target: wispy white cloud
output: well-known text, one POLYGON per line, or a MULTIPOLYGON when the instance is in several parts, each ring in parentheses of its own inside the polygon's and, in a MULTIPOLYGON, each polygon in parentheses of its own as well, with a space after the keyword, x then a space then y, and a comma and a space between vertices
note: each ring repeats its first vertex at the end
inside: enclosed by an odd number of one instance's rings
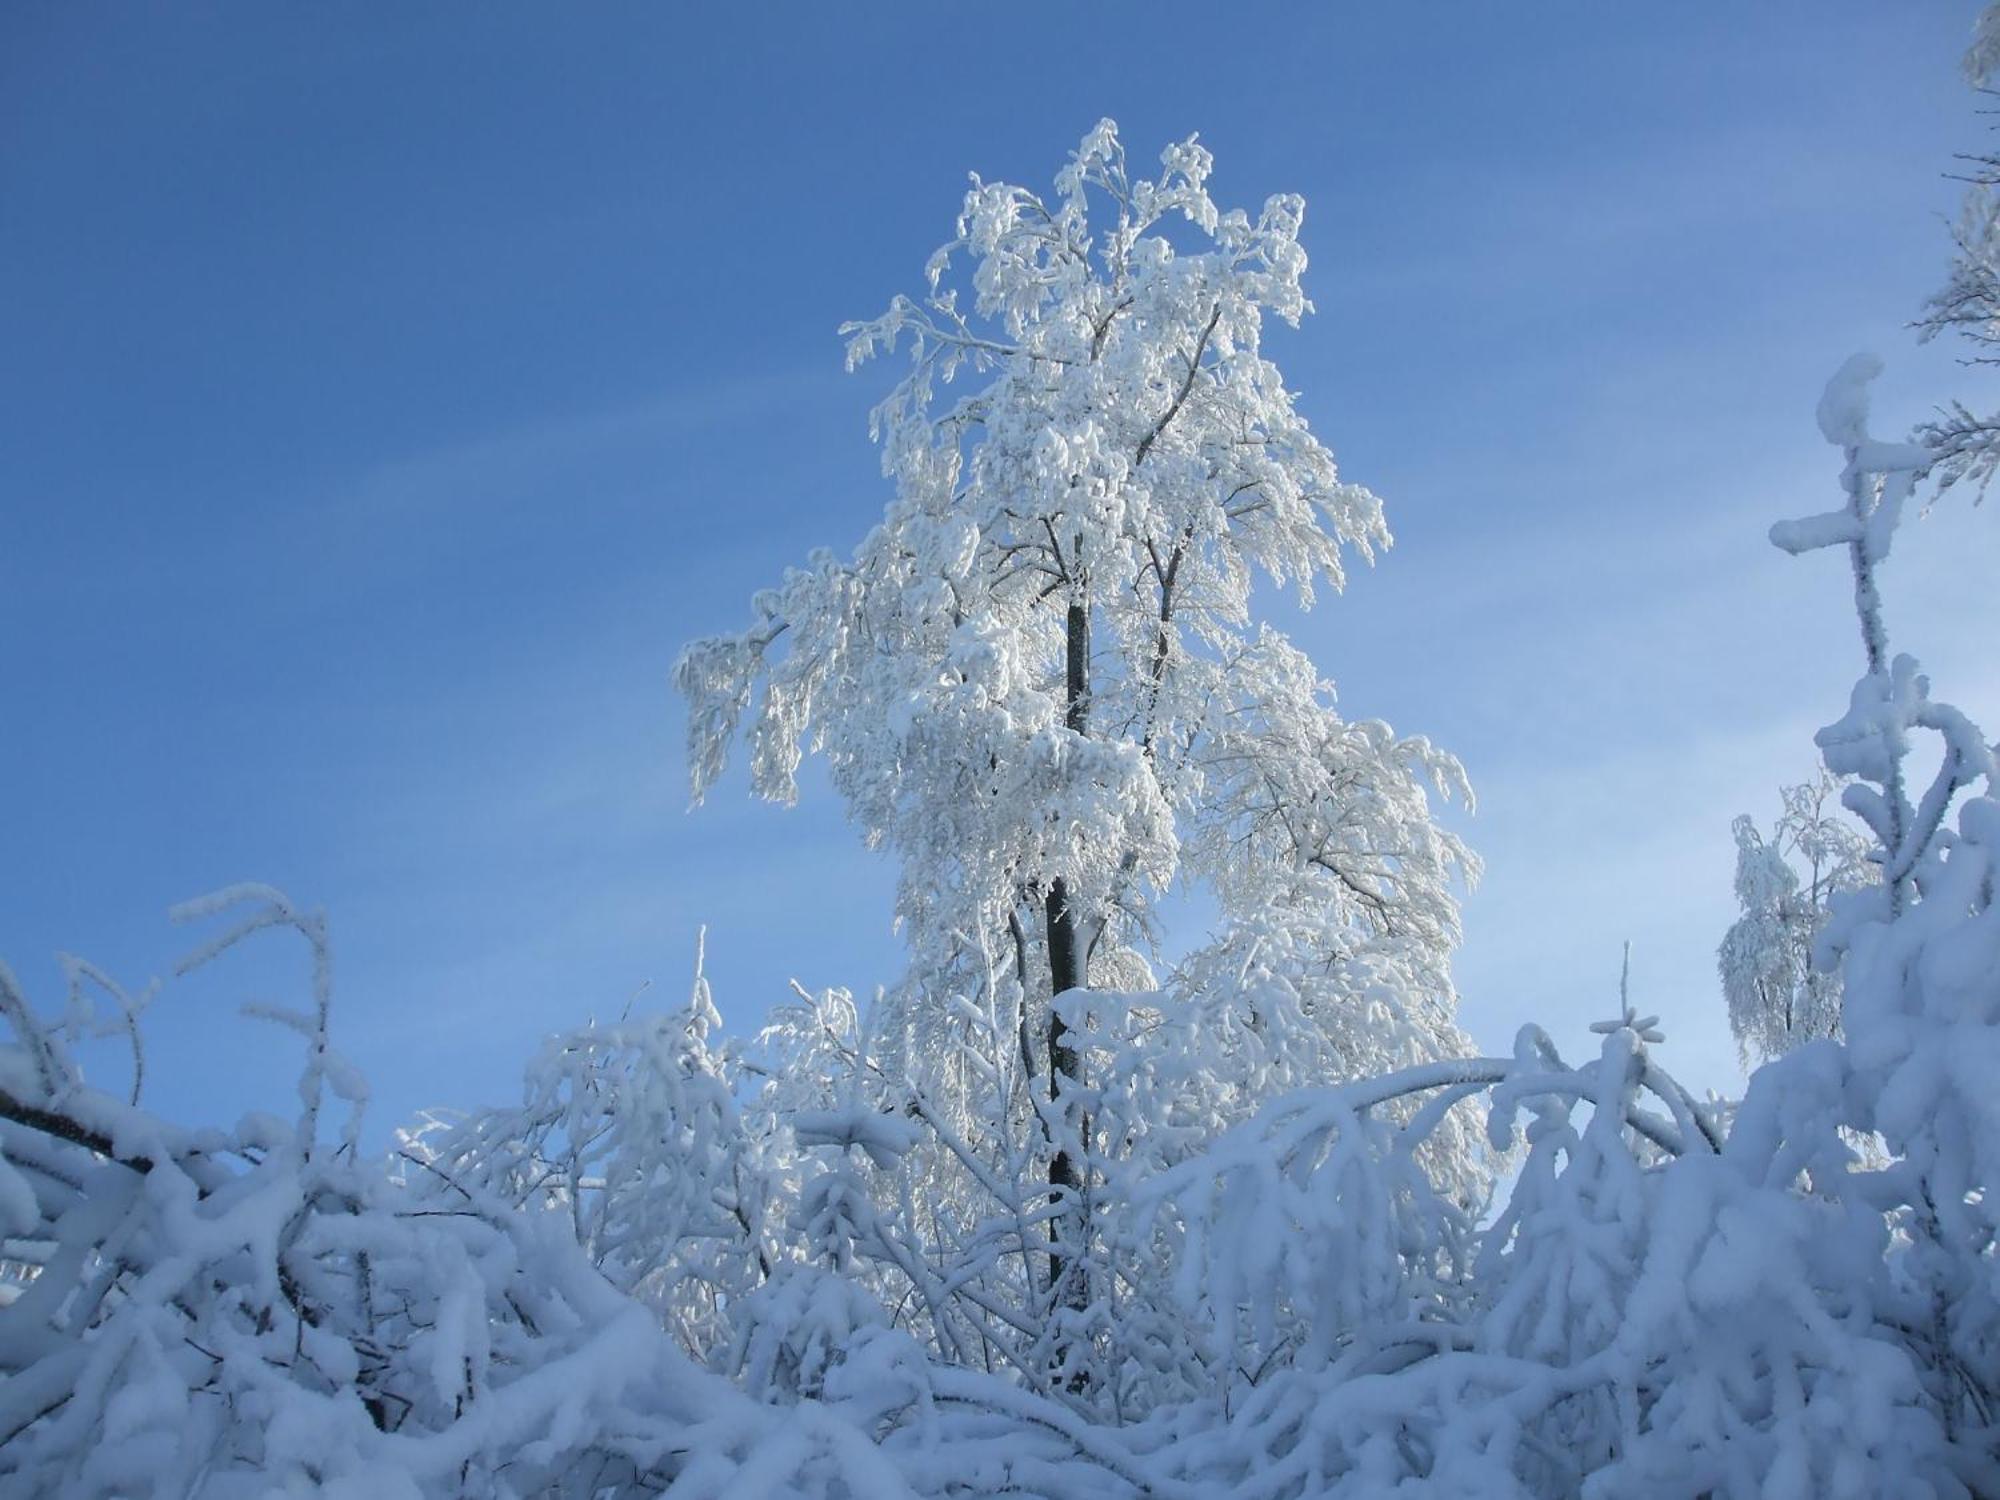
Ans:
POLYGON ((323 508, 346 525, 362 527, 443 516, 468 507, 481 509, 528 500, 546 501, 552 490, 574 489, 609 466, 623 467, 676 440, 741 423, 791 420, 802 402, 825 395, 838 379, 831 359, 823 366, 680 384, 601 409, 547 418, 381 464, 335 486, 323 508))

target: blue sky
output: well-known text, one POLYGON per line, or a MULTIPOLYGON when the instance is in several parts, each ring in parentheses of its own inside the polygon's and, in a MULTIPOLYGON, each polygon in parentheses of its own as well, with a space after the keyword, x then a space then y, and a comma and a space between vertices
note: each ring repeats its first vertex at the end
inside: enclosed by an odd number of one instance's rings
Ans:
MULTIPOLYGON (((331 911, 341 1044, 375 1080, 378 1130, 421 1105, 512 1098, 521 1061, 548 1030, 683 994, 699 923, 725 1016, 750 1027, 791 978, 867 991, 896 972, 889 875, 811 781, 797 810, 752 805, 738 776, 688 816, 669 664, 685 639, 740 624, 751 592, 814 546, 858 541, 885 498, 864 422, 890 371, 843 375, 835 326, 911 288, 954 214, 966 171, 1043 186, 1097 117, 1117 117, 1136 158, 1196 129, 1216 153, 1219 201, 1303 192, 1317 316, 1271 347, 1349 475, 1385 496, 1397 547, 1295 628, 1357 714, 1429 734, 1465 759, 1483 802, 1465 828, 1489 866, 1467 909, 1463 1020, 1489 1049, 1531 1017, 1574 1039, 1614 996, 1621 941, 1635 942, 1635 991, 1665 1016, 1670 1061, 1700 1085, 1735 1079, 1711 953, 1731 914, 1729 820, 1811 769, 1810 729, 1839 711, 1855 668, 1837 563, 1784 559, 1761 541, 1770 519, 1830 504, 1837 461, 1810 421, 1820 382, 1856 347, 1885 355, 1884 431, 1980 383, 1905 327, 1944 269, 1949 160, 1985 128, 1955 70, 1975 5, 1924 4, 945 7, 393 7, 7 8, 0 47, 0 955, 47 1001, 65 948, 137 982, 188 946, 163 918, 170 902, 236 879, 265 879, 331 911)), ((1950 696, 1993 727, 2000 519, 1956 499, 1905 538, 1890 577, 1891 624, 1950 696)), ((170 990, 153 1015, 155 1104, 187 1119, 289 1107, 290 1052, 229 1013, 299 971, 273 950, 170 990)))

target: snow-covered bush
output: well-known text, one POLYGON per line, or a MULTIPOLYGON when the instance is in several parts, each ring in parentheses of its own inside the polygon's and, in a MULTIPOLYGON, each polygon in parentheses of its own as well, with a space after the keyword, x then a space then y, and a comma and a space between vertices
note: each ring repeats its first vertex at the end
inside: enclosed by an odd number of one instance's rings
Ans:
POLYGON ((556 1041, 531 1071, 527 1103, 428 1140, 459 1148, 371 1160, 319 1130, 325 1092, 359 1099, 358 1082, 330 1047, 325 923, 265 887, 239 887, 186 912, 249 911, 196 961, 264 927, 293 928, 312 945, 315 1009, 272 1015, 301 1032, 307 1055, 297 1122, 253 1114, 232 1131, 186 1132, 88 1086, 66 1052, 63 1024, 39 1020, 12 974, 0 968, 0 1009, 13 1035, 0 1052, 0 1206, 11 1246, 36 1264, 23 1293, 0 1309, 0 1493, 70 1497, 517 1496, 801 1496, 1047 1493, 1124 1497, 1140 1492, 1135 1459, 1064 1411, 1005 1384, 940 1370, 826 1273, 777 1274, 731 1305, 742 1386, 689 1360, 673 1266, 703 1266, 707 1188, 719 1205, 740 1189, 726 1174, 675 1184, 672 1163, 714 1166, 727 1154, 696 1148, 701 1122, 726 1118, 699 1065, 705 999, 655 1025, 556 1041), (611 1129, 629 1102, 638 1116, 623 1141, 582 1149, 570 1130, 611 1129), (649 1127, 664 1127, 651 1174, 631 1160, 649 1127), (574 1175, 564 1187, 521 1180, 533 1163, 574 1175), (789 1384, 795 1405, 756 1399, 789 1384), (663 1190, 656 1205, 640 1189, 645 1175, 663 1190))
POLYGON ((641 1480, 724 1395, 698 1380, 647 1308, 622 1296, 585 1257, 567 1219, 527 1212, 477 1185, 448 1184, 429 1172, 410 1183, 357 1153, 353 1124, 331 1147, 319 1127, 327 1089, 358 1103, 362 1090, 329 1044, 330 981, 324 920, 263 887, 237 887, 180 915, 241 914, 194 964, 264 928, 289 928, 307 939, 313 959, 313 1010, 260 1012, 302 1033, 307 1056, 296 1123, 253 1114, 232 1131, 188 1133, 90 1089, 9 976, 0 983, 16 1042, 0 1054, 0 1147, 7 1159, 9 1229, 43 1246, 39 1273, 0 1316, 0 1476, 15 1492, 66 1496, 509 1493, 590 1494, 641 1480))
POLYGON ((549 1039, 526 1071, 523 1104, 452 1118, 440 1114, 402 1139, 402 1156, 430 1178, 513 1210, 554 1211, 567 1217, 576 1243, 615 1287, 657 1308, 689 1354, 704 1359, 731 1340, 723 1309, 758 1283, 772 1253, 763 1227, 767 1190, 719 1059, 711 1054, 707 1040, 719 1021, 699 962, 688 1005, 667 1014, 590 1027, 549 1039))

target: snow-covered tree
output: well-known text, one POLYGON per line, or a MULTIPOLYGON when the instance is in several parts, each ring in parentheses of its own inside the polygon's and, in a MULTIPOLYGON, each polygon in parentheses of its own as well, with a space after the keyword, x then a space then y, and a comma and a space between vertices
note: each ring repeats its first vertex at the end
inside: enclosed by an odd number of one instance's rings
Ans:
POLYGON ((399 1141, 402 1160, 434 1179, 518 1210, 560 1214, 591 1263, 621 1292, 654 1306, 689 1354, 706 1359, 716 1354, 734 1335, 724 1309, 762 1283, 772 1266, 771 1236, 764 1225, 768 1185, 752 1139, 742 1127, 724 1059, 710 1049, 719 1021, 698 956, 693 990, 685 1007, 564 1033, 548 1039, 527 1068, 521 1104, 449 1115, 439 1110, 399 1141))
POLYGON ((1251 607, 1258 574, 1310 601, 1319 586, 1341 587, 1347 550, 1368 558, 1390 542, 1377 499, 1343 479, 1261 347, 1266 316, 1295 324, 1306 310, 1301 199, 1278 195, 1253 216, 1210 199, 1210 154, 1193 139, 1166 149, 1156 178, 1135 176, 1110 121, 1087 135, 1048 195, 974 178, 953 238, 929 260, 927 294, 848 328, 850 365, 904 348, 910 367, 874 415, 894 499, 849 559, 821 552, 756 599, 750 629, 688 646, 675 671, 689 709, 689 768, 697 800, 713 785, 746 714, 754 791, 787 802, 804 752, 819 751, 864 835, 900 858, 898 913, 911 965, 875 1027, 883 1073, 985 1123, 1004 1113, 1035 1137, 1058 1221, 1049 1259, 1065 1305, 1079 1312, 1087 1294, 1071 1274, 1087 1230, 1094 1083, 1078 1039, 1122 1033, 1133 999, 1160 987, 1151 964, 1155 900, 1177 880, 1205 885, 1223 913, 1213 946, 1187 962, 1188 983, 1209 985, 1222 968, 1282 964, 1309 1032, 1266 1035, 1265 1048, 1310 1047, 1317 1066, 1347 1075, 1383 1056, 1461 1053, 1448 961, 1460 934, 1454 881, 1476 869, 1465 847, 1432 819, 1427 790, 1470 798, 1457 762, 1428 743, 1337 712, 1330 682, 1251 607))
MULTIPOLYGON (((1947 280, 1927 301, 1917 327, 1924 339, 1953 334, 1972 346, 1967 362, 1976 366, 2000 365, 2000 152, 1989 150, 1960 156, 1958 174, 1968 184, 1953 231, 1954 251, 1947 280)), ((1935 456, 1927 471, 1940 491, 1966 481, 1981 498, 2000 463, 2000 414, 1976 410, 1960 400, 1944 403, 1936 419, 1920 428, 1919 437, 1935 456)), ((2000 65, 2000 7, 1988 6, 1976 23, 1974 43, 1963 60, 1966 80, 1990 97, 1992 80, 2000 65)))
MULTIPOLYGON (((1964 712, 1931 696, 1930 683, 1911 656, 1892 653, 1879 579, 1910 496, 1942 457, 1937 447, 1875 439, 1868 431, 1868 385, 1882 367, 1872 356, 1855 356, 1830 382, 1818 409, 1822 431, 1845 452, 1843 508, 1773 527, 1772 541, 1794 554, 1835 547, 1847 552, 1865 669, 1841 718, 1818 732, 1817 741, 1829 771, 1855 779, 1841 800, 1867 827, 1880 882, 1837 896, 1813 957, 1842 971, 1845 1048, 1838 1056, 1845 1129, 1878 1132, 1891 1159, 1881 1171, 1813 1179, 1816 1189, 1887 1215, 1897 1234, 1874 1314, 1915 1367, 1940 1460, 1979 1477, 1968 1485, 1975 1494, 1994 1488, 1993 1413, 2000 1402, 2000 1283, 1992 1254, 2000 1229, 1989 1190, 2000 1170, 2000 1119, 1989 1081, 2000 1060, 2000 907, 1995 904, 2000 818, 1995 750, 1964 712), (1936 736, 1939 764, 1920 791, 1910 774, 1921 738, 1936 736)), ((1823 1135, 1816 1142, 1795 1138, 1792 1147, 1837 1156, 1823 1135)))
POLYGON ((1875 879, 1865 839, 1839 807, 1840 780, 1823 770, 1816 780, 1781 788, 1783 811, 1766 838, 1748 816, 1739 816, 1731 826, 1738 850, 1734 889, 1743 914, 1727 931, 1718 950, 1718 966, 1731 1025, 1743 1057, 1773 1058, 1807 1041, 1840 1035, 1840 978, 1838 972, 1814 966, 1812 949, 1838 894, 1860 888, 1875 879))

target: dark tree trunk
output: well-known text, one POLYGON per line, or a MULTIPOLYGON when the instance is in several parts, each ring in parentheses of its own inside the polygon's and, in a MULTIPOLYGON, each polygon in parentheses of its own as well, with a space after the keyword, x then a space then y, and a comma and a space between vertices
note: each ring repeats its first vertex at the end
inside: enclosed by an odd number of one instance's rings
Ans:
MULTIPOLYGON (((1082 985, 1078 924, 1065 879, 1054 879, 1045 900, 1052 992, 1053 996, 1082 985)), ((1066 1022, 1052 1010, 1049 1022, 1048 1041, 1050 1060, 1050 1098, 1059 1099, 1062 1079, 1076 1079, 1076 1059, 1073 1047, 1068 1043, 1066 1022)), ((1051 1184, 1074 1188, 1078 1182, 1067 1152, 1057 1151, 1051 1166, 1051 1184)))
MULTIPOLYGON (((1052 997, 1087 985, 1086 956, 1080 938, 1078 915, 1067 880, 1058 876, 1051 881, 1044 900, 1052 997)), ((1065 723, 1070 730, 1079 735, 1087 733, 1088 717, 1089 612, 1084 602, 1071 602, 1066 616, 1066 668, 1065 723)), ((1067 1025, 1052 1009, 1047 1033, 1051 1100, 1060 1099, 1064 1080, 1079 1081, 1076 1052, 1067 1040, 1067 1025)), ((1065 1148, 1056 1150, 1049 1167, 1049 1184, 1062 1192, 1074 1211, 1083 1184, 1080 1167, 1065 1148)), ((1061 1245, 1061 1220, 1051 1224, 1050 1270, 1052 1287, 1062 1282, 1066 1261, 1061 1245)), ((1070 1298, 1081 1301, 1084 1288, 1072 1287, 1070 1298)))

